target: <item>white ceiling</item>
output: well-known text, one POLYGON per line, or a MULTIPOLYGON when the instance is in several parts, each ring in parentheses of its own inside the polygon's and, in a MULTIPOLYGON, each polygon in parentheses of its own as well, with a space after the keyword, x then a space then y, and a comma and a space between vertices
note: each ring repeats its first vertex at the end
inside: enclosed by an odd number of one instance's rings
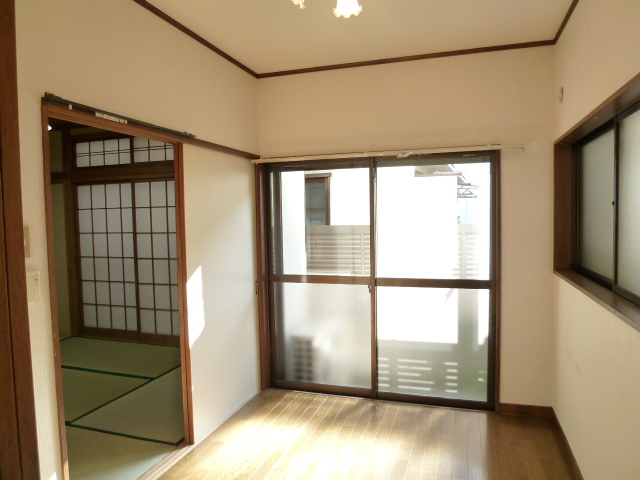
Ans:
POLYGON ((301 9, 288 0, 149 0, 152 4, 257 73, 261 73, 423 54, 553 39, 571 4, 571 0, 358 0, 364 9, 358 17, 337 18, 332 14, 337 0, 305 0, 306 8, 301 9))

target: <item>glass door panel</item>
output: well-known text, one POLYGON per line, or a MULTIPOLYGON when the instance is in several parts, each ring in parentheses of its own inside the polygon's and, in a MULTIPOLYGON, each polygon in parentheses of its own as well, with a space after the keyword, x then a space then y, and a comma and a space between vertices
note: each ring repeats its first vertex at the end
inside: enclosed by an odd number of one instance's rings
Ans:
POLYGON ((370 171, 367 164, 357 163, 342 167, 320 168, 282 167, 272 168, 270 175, 271 279, 271 327, 275 362, 274 379, 276 385, 293 388, 301 384, 336 387, 372 390, 371 292, 370 217, 370 171))
POLYGON ((491 280, 492 188, 490 156, 479 156, 474 158, 454 157, 377 162, 377 268, 376 282, 377 322, 378 392, 489 403, 492 384, 489 373, 491 280))
POLYGON ((299 283, 276 283, 274 287, 275 293, 275 322, 277 379, 287 381, 371 389, 371 299, 367 285, 355 285, 299 283))
POLYGON ((427 288, 405 287, 377 287, 377 300, 378 390, 384 392, 470 400, 487 402, 487 393, 489 314, 489 290, 480 289, 427 288))
POLYGON ((379 162, 377 172, 377 276, 394 278, 471 279, 489 279, 491 183, 490 163, 451 163, 435 164, 431 162, 416 160, 409 162, 379 162))

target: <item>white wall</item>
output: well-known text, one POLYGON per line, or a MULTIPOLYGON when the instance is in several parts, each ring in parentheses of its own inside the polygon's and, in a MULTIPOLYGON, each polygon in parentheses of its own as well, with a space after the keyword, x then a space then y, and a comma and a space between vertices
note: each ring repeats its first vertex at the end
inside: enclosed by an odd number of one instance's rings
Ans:
MULTIPOLYGON (((556 298, 556 343, 553 406, 586 480, 625 480, 640 477, 640 461, 637 453, 640 449, 640 411, 636 408, 640 394, 640 333, 559 278, 554 283, 556 298)), ((640 38, 636 22, 640 15, 640 3, 636 0, 581 0, 555 49, 555 99, 560 86, 564 86, 565 96, 563 103, 556 102, 556 137, 560 136, 640 72, 640 38)))
MULTIPOLYGON (((257 150, 256 101, 256 80, 199 44, 130 0, 89 1, 69 0, 42 1, 20 0, 16 4, 22 183, 25 224, 31 227, 32 255, 26 266, 41 271, 43 297, 39 303, 30 304, 30 320, 41 474, 44 479, 60 477, 56 407, 48 288, 40 113, 40 98, 47 92, 75 101, 167 127, 190 132, 203 139, 250 151, 257 150)), ((207 368, 218 358, 214 348, 206 352, 197 344, 193 374, 200 386, 194 393, 194 402, 200 409, 211 395, 237 405, 247 396, 246 377, 253 379, 256 369, 250 353, 247 360, 236 365, 237 386, 212 391, 202 386, 203 371, 199 367, 207 368)), ((202 422, 200 429, 211 429, 226 408, 213 409, 212 417, 198 417, 202 422)), ((238 298, 237 310, 227 304, 227 312, 231 315, 239 312, 254 320, 244 298, 238 298)), ((253 252, 247 245, 243 255, 252 258, 253 252)), ((246 160, 234 159, 242 166, 246 160)), ((211 249, 223 248, 211 243, 211 249)))
POLYGON ((640 72, 640 37, 637 24, 640 17, 640 3, 636 0, 580 0, 554 49, 554 69, 555 75, 553 97, 557 106, 555 133, 554 138, 558 138, 577 123, 627 82, 640 72), (558 98, 560 86, 564 88, 564 100, 558 105, 558 98))
POLYGON ((552 53, 550 47, 545 47, 315 73, 259 80, 259 119, 260 153, 264 156, 328 153, 503 143, 523 143, 525 151, 504 151, 502 157, 502 350, 501 402, 550 406, 553 345, 552 241, 552 121, 552 53))
POLYGON ((250 162, 231 156, 191 146, 185 146, 185 198, 187 254, 187 298, 189 321, 189 341, 192 347, 192 377, 194 402, 194 420, 196 440, 201 440, 225 418, 259 390, 258 334, 255 289, 255 280, 253 184, 253 166, 250 162))

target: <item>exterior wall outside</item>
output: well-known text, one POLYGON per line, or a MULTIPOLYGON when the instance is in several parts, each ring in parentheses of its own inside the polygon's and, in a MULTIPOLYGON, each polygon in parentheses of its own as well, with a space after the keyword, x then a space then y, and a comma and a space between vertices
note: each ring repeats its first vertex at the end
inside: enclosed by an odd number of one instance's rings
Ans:
POLYGON ((553 351, 552 193, 552 48, 544 47, 333 71, 259 80, 259 119, 260 153, 265 157, 308 154, 493 144, 525 144, 525 151, 511 150, 502 152, 502 323, 501 402, 550 406, 553 351))
MULTIPOLYGON (((640 448, 640 413, 635 406, 640 395, 640 382, 637 373, 640 362, 640 333, 603 308, 560 278, 554 280, 556 303, 556 326, 553 406, 586 480, 608 479, 621 480, 640 477, 640 464, 637 453, 640 448)), ((637 29, 637 20, 640 16, 640 4, 635 0, 580 0, 555 50, 555 72, 554 89, 556 125, 554 137, 559 137, 597 107, 618 89, 640 72, 640 36, 637 29), (557 100, 560 87, 564 87, 564 99, 561 104, 557 100)))
MULTIPOLYGON (((66 0, 47 2, 24 0, 16 3, 22 183, 25 224, 31 228, 31 257, 27 261, 27 268, 41 272, 42 300, 29 306, 41 474, 44 479, 61 478, 48 285, 40 110, 40 98, 47 92, 78 102, 170 128, 195 134, 200 138, 247 151, 257 150, 257 130, 255 116, 257 97, 256 80, 131 1, 85 2, 66 0)), ((207 416, 197 418, 199 438, 218 424, 228 413, 229 405, 239 406, 248 396, 248 390, 257 391, 257 362, 253 353, 236 364, 236 377, 214 394, 202 383, 212 364, 220 366, 215 351, 209 350, 210 357, 195 344, 194 381, 194 407, 197 413, 211 408, 207 416)), ((250 285, 244 289, 237 306, 247 318, 256 319, 247 303, 253 296, 253 277, 250 285)), ((252 259, 251 244, 247 242, 243 255, 252 259)), ((228 305, 227 313, 232 316, 239 311, 228 305)), ((242 231, 250 241, 252 233, 243 226, 242 231)), ((246 167, 246 160, 234 158, 235 162, 246 167)), ((193 235, 188 224, 187 239, 194 239, 193 235)), ((244 278, 253 272, 245 269, 241 274, 244 278)), ((254 340, 249 331, 246 341, 250 343, 254 340)), ((211 321, 207 326, 213 328, 220 326, 211 321)), ((228 204, 221 198, 219 208, 228 204)), ((245 355, 239 348, 234 353, 245 355)), ((212 244, 211 249, 223 248, 212 244)))

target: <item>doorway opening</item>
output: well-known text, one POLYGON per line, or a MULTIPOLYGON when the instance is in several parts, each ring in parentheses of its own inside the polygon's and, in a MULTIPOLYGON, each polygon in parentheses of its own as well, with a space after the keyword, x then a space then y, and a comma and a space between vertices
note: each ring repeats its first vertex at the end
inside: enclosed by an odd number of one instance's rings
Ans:
POLYGON ((58 396, 64 475, 72 480, 120 478, 137 478, 181 445, 193 441, 190 399, 189 356, 184 309, 184 232, 181 195, 181 143, 158 139, 154 132, 129 131, 125 128, 109 130, 84 122, 86 114, 73 111, 73 121, 45 105, 42 124, 45 128, 45 186, 49 208, 47 220, 49 243, 52 312, 57 369, 58 396))
POLYGON ((268 295, 272 385, 284 388, 488 410, 496 408, 496 390, 498 267, 498 206, 499 152, 470 152, 395 159, 374 159, 266 165, 265 175, 268 270, 268 295))

